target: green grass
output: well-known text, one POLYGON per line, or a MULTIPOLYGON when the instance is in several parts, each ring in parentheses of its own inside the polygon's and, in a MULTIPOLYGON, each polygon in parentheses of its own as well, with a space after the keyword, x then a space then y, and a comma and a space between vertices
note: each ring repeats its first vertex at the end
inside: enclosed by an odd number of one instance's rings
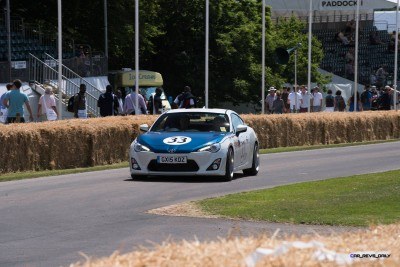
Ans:
POLYGON ((68 174, 81 173, 85 172, 98 171, 128 167, 128 162, 122 162, 116 164, 96 166, 92 167, 79 168, 59 170, 50 170, 30 172, 23 172, 9 173, 2 175, 0 175, 0 182, 15 180, 29 179, 34 178, 49 176, 63 175, 68 174))
POLYGON ((311 150, 327 148, 336 148, 354 146, 364 145, 375 144, 400 141, 399 139, 393 139, 389 140, 370 141, 362 142, 348 143, 336 144, 322 145, 304 146, 284 147, 273 148, 267 149, 260 149, 260 154, 269 154, 273 153, 290 152, 307 150, 311 150))
POLYGON ((204 200, 196 202, 202 209, 208 213, 224 217, 274 222, 282 222, 302 224, 365 226, 373 224, 388 224, 400 221, 400 170, 388 172, 329 179, 322 181, 301 183, 256 191, 229 195, 217 198, 204 200))

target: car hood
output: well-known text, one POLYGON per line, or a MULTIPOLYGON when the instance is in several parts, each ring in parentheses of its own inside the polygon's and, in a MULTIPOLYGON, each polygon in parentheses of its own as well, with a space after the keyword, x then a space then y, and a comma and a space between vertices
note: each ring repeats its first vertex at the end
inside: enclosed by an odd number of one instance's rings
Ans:
POLYGON ((162 132, 148 132, 141 135, 137 138, 137 142, 149 148, 156 153, 188 153, 196 151, 201 148, 210 144, 215 143, 221 142, 225 136, 226 136, 230 133, 210 132, 172 132, 168 133, 162 132))

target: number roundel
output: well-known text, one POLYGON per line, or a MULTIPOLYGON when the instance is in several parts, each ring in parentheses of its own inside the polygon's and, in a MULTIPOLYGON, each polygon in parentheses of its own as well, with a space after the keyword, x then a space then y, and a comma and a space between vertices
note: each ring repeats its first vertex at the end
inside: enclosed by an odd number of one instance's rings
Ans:
POLYGON ((163 139, 163 143, 164 143, 168 145, 183 145, 188 143, 191 142, 192 139, 190 137, 180 136, 174 136, 163 139))

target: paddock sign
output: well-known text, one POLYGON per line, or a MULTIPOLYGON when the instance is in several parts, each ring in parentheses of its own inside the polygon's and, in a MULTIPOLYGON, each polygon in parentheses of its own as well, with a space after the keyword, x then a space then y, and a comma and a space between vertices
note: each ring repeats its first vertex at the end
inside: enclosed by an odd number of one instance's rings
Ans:
MULTIPOLYGON (((320 1, 320 10, 326 11, 333 10, 356 10, 357 4, 357 0, 322 0, 324 1, 320 1)), ((364 5, 364 1, 366 0, 361 0, 359 6, 360 4, 360 9, 365 8, 364 5)))

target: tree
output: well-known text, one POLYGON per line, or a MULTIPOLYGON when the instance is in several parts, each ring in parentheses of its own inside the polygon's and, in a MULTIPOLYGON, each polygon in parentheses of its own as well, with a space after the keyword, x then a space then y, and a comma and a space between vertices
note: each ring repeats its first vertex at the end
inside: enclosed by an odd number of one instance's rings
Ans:
MULTIPOLYGON (((150 0, 140 2, 140 68, 162 72, 165 87, 169 95, 178 95, 185 85, 191 86, 195 95, 204 97, 205 43, 205 0, 150 0)), ((235 103, 250 102, 258 103, 261 99, 261 2, 257 0, 220 0, 210 2, 209 97, 210 107, 218 107, 223 100, 235 103)), ((266 87, 275 86, 279 88, 286 82, 293 83, 294 71, 293 56, 287 65, 280 65, 275 62, 275 48, 280 47, 290 48, 299 42, 304 44, 298 51, 298 83, 307 83, 307 35, 304 23, 293 17, 274 26, 271 20, 271 10, 267 7, 266 38, 266 87)), ((63 37, 73 39, 76 44, 89 44, 93 50, 104 51, 104 41, 103 0, 63 0, 63 37)), ((135 0, 113 0, 108 6, 109 69, 120 69, 124 67, 134 67, 135 0)), ((19 15, 29 22, 39 25, 47 32, 57 34, 57 8, 56 1, 38 1, 18 0, 13 6, 14 13, 19 15)), ((319 41, 313 37, 312 66, 312 81, 322 82, 325 78, 318 73, 317 68, 323 57, 322 47, 319 41)))

